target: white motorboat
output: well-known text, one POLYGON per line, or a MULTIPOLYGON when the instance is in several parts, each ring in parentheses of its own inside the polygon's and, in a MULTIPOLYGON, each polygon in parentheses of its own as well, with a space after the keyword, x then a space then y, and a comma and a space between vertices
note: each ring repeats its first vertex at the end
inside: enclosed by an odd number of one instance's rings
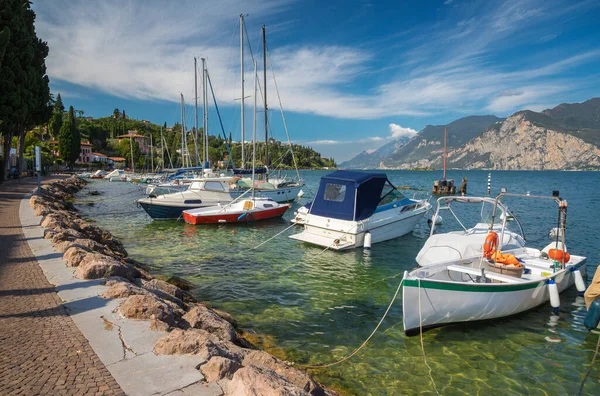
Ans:
POLYGON ((292 239, 337 250, 355 248, 399 237, 412 231, 415 226, 424 216, 431 206, 427 200, 415 200, 404 197, 389 181, 384 173, 371 173, 339 170, 321 178, 320 186, 307 214, 297 212, 295 222, 303 222, 304 226, 303 232, 290 236, 292 239))
POLYGON ((567 254, 564 233, 566 218, 566 202, 556 197, 542 197, 522 196, 530 198, 554 198, 559 205, 559 221, 561 225, 562 241, 556 240, 541 250, 524 247, 524 240, 511 235, 508 239, 507 221, 515 218, 499 200, 503 195, 520 196, 522 195, 501 193, 495 200, 488 198, 445 197, 438 199, 438 215, 441 200, 445 202, 468 199, 471 203, 495 203, 486 233, 480 235, 481 223, 471 229, 455 233, 432 235, 418 256, 419 268, 403 274, 403 314, 404 330, 407 335, 414 335, 426 329, 454 323, 491 319, 517 314, 540 305, 550 300, 556 314, 560 303, 559 293, 576 284, 579 292, 586 289, 579 269, 586 263, 586 257, 567 254), (498 209, 502 210, 500 229, 493 223, 498 209), (477 246, 478 240, 482 247, 477 246))

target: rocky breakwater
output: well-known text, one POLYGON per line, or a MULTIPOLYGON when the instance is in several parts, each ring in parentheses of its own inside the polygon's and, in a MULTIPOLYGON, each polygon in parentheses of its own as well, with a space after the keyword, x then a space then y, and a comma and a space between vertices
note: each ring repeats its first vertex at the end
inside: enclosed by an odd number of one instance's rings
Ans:
POLYGON ((72 205, 73 194, 83 188, 86 182, 76 176, 43 187, 41 193, 31 196, 30 204, 37 216, 43 216, 44 237, 50 240, 57 251, 62 252, 66 265, 74 268, 74 276, 81 279, 106 279, 106 289, 100 296, 109 299, 123 299, 117 312, 125 318, 148 321, 150 329, 167 333, 154 345, 154 353, 158 355, 196 355, 202 363, 197 366, 207 382, 217 383, 225 395, 335 395, 332 391, 325 389, 305 372, 295 368, 290 364, 254 347, 238 330, 235 320, 228 314, 209 307, 195 300, 189 291, 191 285, 182 279, 174 278, 163 280, 150 274, 145 265, 127 257, 127 252, 114 236, 84 220, 72 205))

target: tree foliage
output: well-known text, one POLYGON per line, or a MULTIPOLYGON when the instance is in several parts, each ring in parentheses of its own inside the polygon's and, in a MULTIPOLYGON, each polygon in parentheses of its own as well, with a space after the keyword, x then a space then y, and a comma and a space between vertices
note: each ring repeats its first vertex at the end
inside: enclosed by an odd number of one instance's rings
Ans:
POLYGON ((59 144, 59 151, 61 159, 72 166, 77 159, 79 158, 81 138, 77 126, 73 106, 70 106, 67 118, 60 130, 58 142, 59 144))
MULTIPOLYGON (((5 46, 4 58, 0 70, 0 119, 4 122, 0 123, 0 131, 4 139, 3 165, 8 164, 8 154, 11 148, 13 135, 18 135, 17 148, 19 157, 18 166, 20 167, 24 149, 25 139, 25 131, 36 125, 47 122, 51 114, 49 85, 49 80, 46 74, 45 58, 48 54, 48 47, 45 42, 37 38, 34 26, 35 14, 31 9, 30 2, 21 0, 1 0, 0 5, 0 31, 10 30, 10 35, 5 46)), ((0 174, 0 180, 4 179, 6 172, 4 168, 0 174)))

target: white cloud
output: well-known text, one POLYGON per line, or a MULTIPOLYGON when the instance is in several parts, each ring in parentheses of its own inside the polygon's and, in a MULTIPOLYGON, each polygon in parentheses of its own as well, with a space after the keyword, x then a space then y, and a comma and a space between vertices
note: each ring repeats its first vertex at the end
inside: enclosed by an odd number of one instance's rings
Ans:
POLYGON ((419 132, 411 128, 406 128, 401 126, 394 123, 392 123, 388 125, 391 133, 391 137, 394 138, 407 137, 411 137, 417 134, 419 132))
MULTIPOLYGON (((551 59, 533 54, 531 59, 522 59, 516 64, 492 62, 495 52, 512 45, 538 24, 548 24, 579 8, 557 7, 552 0, 509 0, 502 3, 483 2, 479 8, 452 4, 461 19, 449 18, 427 27, 427 34, 414 34, 399 40, 405 47, 396 52, 386 45, 356 47, 329 43, 319 45, 304 43, 270 48, 283 106, 286 110, 347 119, 373 119, 392 116, 420 117, 459 111, 466 114, 483 110, 509 112, 529 103, 549 103, 559 94, 586 85, 586 80, 556 80, 561 73, 583 64, 591 64, 600 58, 600 50, 575 53, 562 52, 559 61, 539 67, 522 68, 532 59, 551 59), (503 92, 519 92, 507 97, 503 92)), ((212 80, 220 106, 234 106, 239 93, 237 18, 241 4, 236 0, 206 1, 183 0, 178 2, 119 0, 92 2, 81 0, 34 1, 37 34, 49 42, 48 72, 52 81, 65 81, 120 97, 178 102, 181 91, 189 102, 193 95, 193 56, 207 58, 212 80)), ((294 27, 283 14, 294 0, 245 0, 243 6, 252 40, 256 39, 258 21, 267 23, 267 32, 283 32, 294 27)), ((247 92, 251 90, 252 75, 249 60, 246 64, 247 92)), ((268 86, 272 93, 271 108, 275 106, 274 86, 268 86)))

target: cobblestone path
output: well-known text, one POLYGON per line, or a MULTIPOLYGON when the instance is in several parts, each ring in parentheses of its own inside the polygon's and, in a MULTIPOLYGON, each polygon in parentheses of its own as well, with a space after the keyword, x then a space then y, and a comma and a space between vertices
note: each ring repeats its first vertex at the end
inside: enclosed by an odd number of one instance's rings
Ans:
POLYGON ((121 389, 67 313, 53 287, 46 279, 24 238, 19 217, 19 208, 23 194, 36 187, 36 182, 32 179, 24 181, 10 181, 0 185, 0 395, 123 395, 121 389))

